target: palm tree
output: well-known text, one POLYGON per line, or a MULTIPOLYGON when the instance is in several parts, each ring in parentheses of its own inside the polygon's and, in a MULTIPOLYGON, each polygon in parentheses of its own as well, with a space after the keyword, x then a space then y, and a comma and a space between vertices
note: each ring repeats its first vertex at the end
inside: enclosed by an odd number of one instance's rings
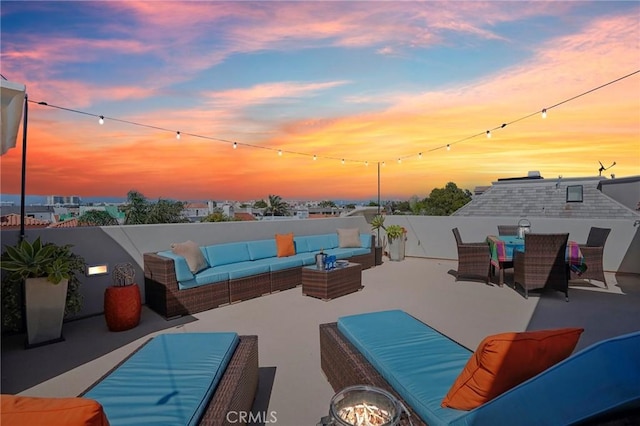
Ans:
POLYGON ((270 214, 273 216, 290 216, 289 207, 287 203, 283 201, 281 197, 277 195, 268 195, 267 207, 264 214, 270 214))
POLYGON ((125 225, 136 224, 143 224, 147 223, 147 219, 150 209, 150 205, 142 193, 135 190, 130 190, 127 195, 127 204, 124 208, 125 214, 125 225))

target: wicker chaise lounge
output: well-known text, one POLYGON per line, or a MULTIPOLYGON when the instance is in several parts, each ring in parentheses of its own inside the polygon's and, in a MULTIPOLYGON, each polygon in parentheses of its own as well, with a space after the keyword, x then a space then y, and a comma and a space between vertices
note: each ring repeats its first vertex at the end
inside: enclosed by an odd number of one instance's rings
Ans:
POLYGON ((576 343, 582 329, 575 328, 499 334, 485 338, 474 352, 468 349, 402 311, 393 310, 360 314, 339 318, 337 322, 319 325, 321 367, 334 391, 338 392, 347 386, 366 385, 381 388, 391 393, 403 404, 410 416, 403 416, 401 425, 491 425, 514 424, 536 426, 543 424, 618 425, 638 424, 640 417, 640 389, 637 378, 640 373, 640 331, 614 337, 593 344, 566 357, 576 343), (496 395, 488 395, 495 387, 505 389, 496 395))
MULTIPOLYGON (((96 400, 105 406, 105 411, 109 417, 109 406, 123 404, 118 409, 124 411, 124 418, 120 413, 109 420, 112 425, 119 424, 138 423, 136 415, 142 420, 153 423, 153 418, 161 407, 176 398, 180 399, 176 404, 178 413, 182 416, 189 407, 181 401, 192 402, 190 383, 199 376, 189 369, 183 370, 179 368, 169 374, 172 379, 170 388, 164 389, 156 377, 151 377, 148 382, 137 374, 145 371, 135 368, 138 373, 131 376, 120 374, 114 382, 123 387, 122 392, 114 397, 113 383, 106 391, 95 390, 104 380, 117 373, 119 368, 126 364, 135 355, 146 348, 153 339, 149 340, 87 389, 80 396, 96 400), (149 384, 160 384, 160 389, 148 389, 155 387, 149 384), (180 378, 186 385, 180 389, 180 378), (162 395, 167 394, 157 401, 157 394, 162 395), (106 399, 101 402, 100 395, 106 399), (137 414, 136 407, 141 411, 137 414), (177 377, 184 374, 183 378, 177 377)), ((245 424, 237 413, 247 413, 251 411, 258 384, 258 336, 237 336, 239 340, 211 396, 200 403, 200 407, 188 424, 215 425, 245 424)), ((162 422, 173 418, 174 412, 158 413, 157 421, 162 422)), ((202 359, 204 365, 217 356, 205 352, 202 359)), ((163 352, 162 362, 170 362, 171 354, 167 355, 163 352)), ((148 367, 153 368, 157 363, 151 362, 148 367)))

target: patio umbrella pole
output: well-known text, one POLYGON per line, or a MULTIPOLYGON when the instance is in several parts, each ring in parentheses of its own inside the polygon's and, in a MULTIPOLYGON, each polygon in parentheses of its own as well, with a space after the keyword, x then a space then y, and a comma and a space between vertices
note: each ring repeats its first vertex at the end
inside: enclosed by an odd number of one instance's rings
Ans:
POLYGON ((20 233, 20 241, 24 240, 25 234, 25 206, 26 168, 27 135, 28 109, 28 96, 25 92, 24 105, 23 128, 23 145, 22 158, 21 181, 21 210, 20 233))

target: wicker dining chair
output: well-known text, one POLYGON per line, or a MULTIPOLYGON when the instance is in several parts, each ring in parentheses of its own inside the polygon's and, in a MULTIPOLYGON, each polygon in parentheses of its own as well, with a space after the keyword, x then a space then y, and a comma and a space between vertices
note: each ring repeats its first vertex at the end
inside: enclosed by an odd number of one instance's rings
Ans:
POLYGON ((458 267, 456 277, 456 282, 461 276, 474 277, 478 277, 483 279, 487 284, 489 281, 490 259, 490 250, 487 242, 463 242, 460 235, 458 228, 453 228, 452 231, 456 241, 458 256, 458 267))
POLYGON ((527 299, 529 290, 551 288, 565 293, 565 298, 568 303, 568 267, 566 261, 566 248, 569 234, 525 234, 525 252, 514 251, 514 289, 517 283, 521 285, 527 299))
POLYGON ((498 235, 501 236, 515 236, 517 235, 518 225, 497 225, 498 231, 498 235))
POLYGON ((603 265, 603 254, 606 241, 611 230, 607 228, 591 227, 586 244, 579 244, 580 250, 584 258, 584 262, 587 268, 586 271, 579 275, 575 272, 571 270, 571 279, 584 279, 601 281, 608 287, 605 279, 603 265))

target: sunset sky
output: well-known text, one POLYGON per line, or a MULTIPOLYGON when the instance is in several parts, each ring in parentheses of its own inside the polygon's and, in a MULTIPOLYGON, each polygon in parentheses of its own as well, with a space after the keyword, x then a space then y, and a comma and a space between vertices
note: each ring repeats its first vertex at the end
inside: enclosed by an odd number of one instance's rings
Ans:
MULTIPOLYGON (((27 194, 124 197, 133 188, 151 199, 204 200, 253 200, 276 194, 286 199, 376 199, 377 163, 381 162, 381 195, 383 199, 421 198, 450 181, 465 189, 538 170, 545 178, 598 176, 599 163, 617 165, 604 173, 622 177, 640 174, 640 72, 573 100, 575 96, 640 70, 640 3, 636 1, 392 2, 364 1, 171 2, 167 1, 19 2, 1 1, 1 73, 8 81, 25 84, 29 98, 27 194), (98 115, 106 116, 104 125, 98 125, 98 115), (546 120, 538 113, 549 107, 546 120), (80 112, 36 104, 40 102, 80 112), (494 128, 490 140, 484 134, 494 128)), ((22 129, 16 147, 1 157, 1 193, 20 194, 22 129)))

